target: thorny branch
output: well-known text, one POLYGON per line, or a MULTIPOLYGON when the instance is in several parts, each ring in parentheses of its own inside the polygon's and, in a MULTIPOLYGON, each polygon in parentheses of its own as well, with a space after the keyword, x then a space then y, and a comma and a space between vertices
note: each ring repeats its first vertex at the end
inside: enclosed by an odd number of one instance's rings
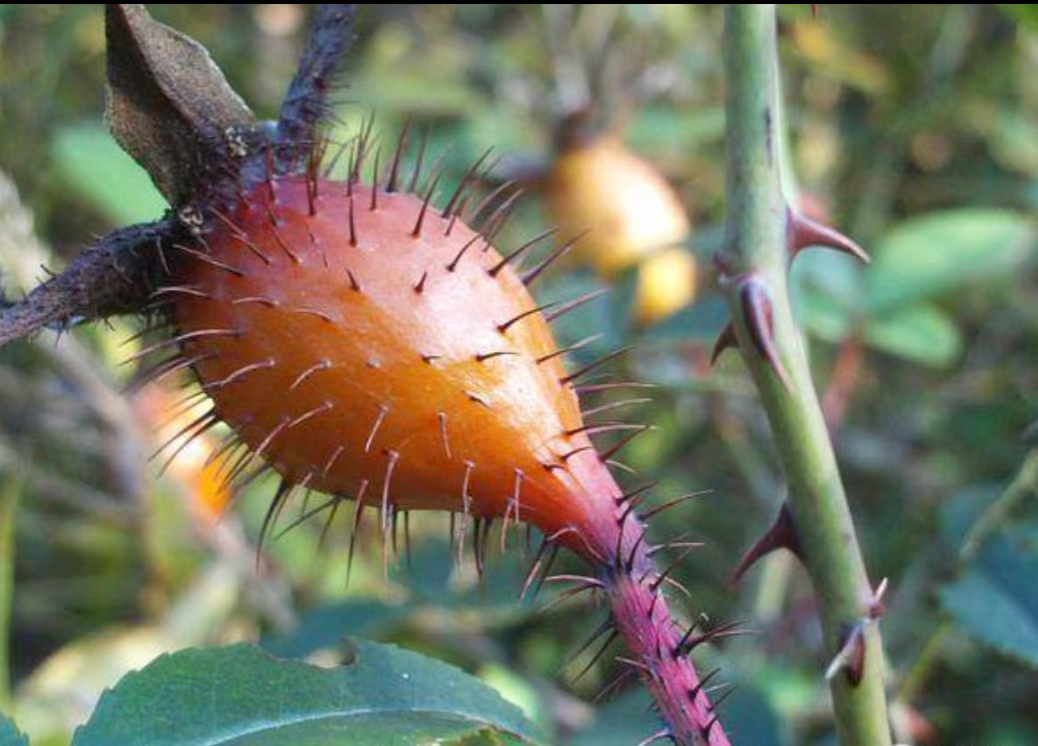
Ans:
MULTIPOLYGON (((199 43, 152 19, 141 5, 106 5, 106 23, 109 127, 122 146, 144 167, 174 208, 157 221, 117 229, 103 236, 75 257, 65 270, 36 287, 24 299, 0 306, 0 346, 43 330, 102 319, 115 314, 146 313, 154 278, 165 272, 163 249, 199 227, 189 206, 198 195, 218 193, 235 184, 246 169, 265 169, 263 148, 236 148, 242 143, 266 142, 270 129, 258 123, 199 43)), ((311 142, 327 110, 334 73, 341 57, 350 47, 354 9, 353 4, 320 4, 299 65, 283 105, 277 130, 279 142, 311 142)), ((281 169, 292 167, 291 160, 276 164, 281 169)))

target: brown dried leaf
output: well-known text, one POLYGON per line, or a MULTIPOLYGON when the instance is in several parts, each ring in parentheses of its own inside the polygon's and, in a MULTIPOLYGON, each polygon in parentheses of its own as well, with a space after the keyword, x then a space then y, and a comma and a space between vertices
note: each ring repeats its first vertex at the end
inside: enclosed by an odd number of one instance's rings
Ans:
POLYGON ((252 112, 230 86, 205 49, 198 42, 152 19, 141 4, 108 4, 106 14, 108 95, 107 114, 110 129, 122 147, 146 169, 162 194, 175 207, 190 199, 212 163, 223 161, 224 137, 229 128, 250 128, 256 123, 252 112))

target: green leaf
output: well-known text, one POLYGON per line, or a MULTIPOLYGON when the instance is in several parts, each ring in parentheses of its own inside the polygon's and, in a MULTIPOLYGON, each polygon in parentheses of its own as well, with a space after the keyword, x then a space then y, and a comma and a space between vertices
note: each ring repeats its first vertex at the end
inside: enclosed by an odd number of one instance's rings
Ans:
POLYGON ((167 208, 166 203, 151 182, 146 172, 127 155, 101 126, 89 124, 64 128, 57 134, 53 147, 53 157, 67 183, 116 225, 149 221, 160 217, 167 208))
POLYGON ((867 272, 867 306, 874 313, 914 304, 959 287, 1007 275, 1019 268, 1033 253, 1034 237, 1031 222, 1013 211, 987 208, 965 208, 932 213, 904 222, 891 231, 875 248, 873 264, 867 272))
POLYGON ((1021 535, 1001 534, 993 537, 986 543, 977 560, 957 581, 940 588, 939 595, 942 606, 958 625, 981 643, 1034 667, 1038 667, 1038 593, 1038 556, 1021 535))
POLYGON ((888 353, 919 363, 935 367, 948 367, 957 359, 962 349, 962 338, 958 327, 948 314, 933 306, 927 305, 918 305, 888 313, 869 321, 865 331, 865 339, 871 346, 888 353))
POLYGON ((0 712, 0 746, 29 746, 29 739, 22 733, 18 729, 10 719, 4 714, 0 712))
POLYGON ((412 746, 417 743, 493 743, 497 731, 516 737, 520 743, 537 743, 536 728, 513 706, 476 679, 444 663, 387 645, 356 641, 347 664, 331 669, 273 658, 252 645, 190 650, 162 656, 140 671, 130 674, 102 697, 90 722, 77 731, 72 746, 191 744, 248 746, 350 744, 354 746, 412 746))

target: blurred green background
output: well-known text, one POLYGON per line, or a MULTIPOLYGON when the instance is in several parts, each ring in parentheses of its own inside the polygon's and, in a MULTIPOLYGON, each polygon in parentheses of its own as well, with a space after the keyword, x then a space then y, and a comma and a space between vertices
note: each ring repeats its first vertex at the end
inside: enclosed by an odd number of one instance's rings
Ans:
MULTIPOLYGON (((1038 281, 1034 267, 1038 164, 1038 13, 1034 5, 881 5, 783 6, 780 24, 790 197, 803 210, 839 226, 874 254, 868 269, 826 252, 806 252, 794 268, 796 300, 872 577, 890 579, 884 628, 897 737, 902 743, 1016 746, 1038 743, 1038 454, 1038 281)), ((254 485, 216 522, 200 499, 199 465, 158 473, 162 458, 149 462, 172 392, 125 393, 135 319, 119 319, 0 350, 0 563, 15 570, 0 580, 0 615, 11 643, 0 682, 0 704, 38 744, 67 743, 72 728, 89 714, 101 689, 166 649, 260 638, 284 656, 334 649, 343 633, 394 641, 465 667, 490 682, 567 744, 635 744, 654 730, 640 694, 622 692, 591 702, 620 669, 606 656, 576 681, 587 655, 567 661, 599 619, 590 609, 517 600, 528 559, 517 545, 495 561, 482 584, 452 562, 445 517, 412 519, 413 561, 400 557, 385 577, 377 532, 363 533, 349 586, 345 585, 349 515, 339 516, 321 544, 322 520, 305 522, 266 545, 258 562, 255 543, 271 484, 254 485)), ((619 279, 613 293, 556 326, 564 342, 603 333, 579 361, 630 343, 621 374, 655 384, 651 400, 629 416, 659 427, 624 450, 632 485, 655 479, 658 502, 695 490, 705 494, 654 519, 654 536, 705 541, 676 574, 691 593, 684 611, 707 627, 739 619, 751 633, 699 651, 698 662, 738 686, 721 712, 736 744, 833 744, 822 673, 827 665, 806 577, 788 555, 771 556, 734 588, 728 579, 741 554, 769 524, 783 499, 783 479, 751 381, 731 352, 712 371, 706 361, 726 313, 711 277, 710 255, 719 247, 724 210, 722 23, 717 5, 362 5, 354 48, 344 62, 333 139, 346 139, 372 111, 387 143, 409 115, 452 183, 488 147, 500 158, 499 173, 527 179, 531 188, 499 241, 507 249, 547 224, 539 184, 552 165, 552 145, 561 115, 592 102, 600 120, 667 175, 695 224, 688 244, 703 279, 694 305, 647 329, 630 323, 633 272, 619 279)), ((0 266, 5 294, 14 298, 109 228, 159 216, 165 207, 142 173, 110 140, 103 126, 104 44, 102 5, 0 5, 0 266)), ((295 66, 309 12, 305 5, 148 5, 155 16, 203 42, 259 116, 272 119, 295 66)), ((603 284, 588 268, 570 265, 542 281, 539 298, 568 298, 603 284)))

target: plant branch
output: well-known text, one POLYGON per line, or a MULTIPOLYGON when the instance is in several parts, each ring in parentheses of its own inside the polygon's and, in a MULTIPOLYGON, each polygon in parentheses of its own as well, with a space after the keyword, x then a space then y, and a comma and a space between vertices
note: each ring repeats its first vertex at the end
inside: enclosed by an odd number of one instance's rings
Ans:
MULTIPOLYGON (((781 192, 778 122, 778 72, 774 5, 727 5, 725 63, 727 79, 727 206, 726 245, 716 258, 734 319, 734 339, 755 381, 768 416, 789 486, 789 511, 800 554, 810 576, 820 611, 826 649, 834 661, 829 678, 841 743, 850 746, 882 746, 890 743, 883 679, 883 658, 877 620, 882 608, 868 580, 837 465, 789 301, 786 270, 797 245, 798 216, 789 210, 781 192)), ((846 251, 849 243, 829 242, 846 251)))
POLYGON ((49 327, 65 326, 78 320, 92 320, 120 313, 140 311, 150 296, 153 274, 156 270, 155 258, 177 235, 176 221, 172 217, 149 224, 140 224, 112 231, 75 257, 64 271, 33 289, 24 300, 0 308, 0 347, 12 340, 27 336, 49 327))
POLYGON ((322 4, 317 7, 307 42, 301 56, 297 71, 283 102, 279 113, 278 130, 279 142, 297 146, 300 152, 308 152, 316 139, 318 126, 330 117, 328 95, 333 86, 334 76, 343 56, 352 42, 352 30, 355 14, 355 6, 351 4, 322 4))

